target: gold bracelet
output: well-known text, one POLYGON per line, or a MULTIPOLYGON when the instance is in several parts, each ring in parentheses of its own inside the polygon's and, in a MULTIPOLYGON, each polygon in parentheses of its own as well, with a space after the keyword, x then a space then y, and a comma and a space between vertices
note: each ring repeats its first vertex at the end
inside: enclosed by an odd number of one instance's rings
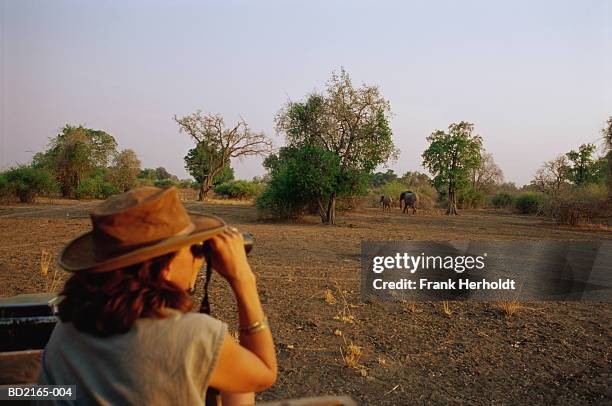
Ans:
POLYGON ((239 328, 239 333, 247 335, 251 335, 260 331, 264 330, 269 327, 267 317, 264 316, 263 320, 257 321, 248 326, 239 328))

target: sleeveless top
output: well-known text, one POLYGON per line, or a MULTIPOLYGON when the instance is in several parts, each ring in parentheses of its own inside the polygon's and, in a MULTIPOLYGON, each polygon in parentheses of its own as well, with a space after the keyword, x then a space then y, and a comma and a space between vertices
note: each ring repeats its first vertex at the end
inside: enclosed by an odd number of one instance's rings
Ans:
POLYGON ((76 385, 76 401, 57 401, 57 404, 141 405, 204 405, 204 398, 211 374, 217 363, 221 346, 227 332, 226 324, 205 314, 195 313, 182 313, 175 310, 168 310, 169 318, 140 318, 127 333, 104 337, 98 337, 78 331, 71 323, 58 322, 43 353, 38 384, 53 384, 76 385))

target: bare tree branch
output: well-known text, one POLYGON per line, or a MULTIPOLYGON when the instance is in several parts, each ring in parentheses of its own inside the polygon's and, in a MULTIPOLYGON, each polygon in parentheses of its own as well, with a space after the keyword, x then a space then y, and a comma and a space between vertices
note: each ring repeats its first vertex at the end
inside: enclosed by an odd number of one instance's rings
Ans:
POLYGON ((179 131, 187 134, 196 142, 196 146, 201 149, 207 156, 207 172, 201 185, 200 194, 201 201, 212 186, 213 178, 231 158, 256 155, 265 155, 272 150, 272 143, 263 132, 255 133, 250 130, 245 120, 241 117, 233 127, 226 129, 223 117, 218 114, 204 114, 199 110, 190 115, 178 118, 175 114, 174 119, 179 125, 179 131))

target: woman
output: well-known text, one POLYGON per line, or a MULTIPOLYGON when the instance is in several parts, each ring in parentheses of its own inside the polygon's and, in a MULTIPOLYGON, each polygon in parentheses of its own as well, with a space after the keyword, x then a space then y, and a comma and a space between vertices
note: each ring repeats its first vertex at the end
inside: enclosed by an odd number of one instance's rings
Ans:
POLYGON ((256 289, 255 277, 247 262, 242 235, 216 217, 187 213, 180 201, 177 190, 144 187, 110 198, 91 211, 93 230, 75 239, 64 248, 59 261, 63 268, 73 273, 62 292, 64 298, 59 307, 60 319, 44 351, 39 382, 45 384, 76 385, 77 404, 172 404, 189 405, 204 404, 204 394, 209 386, 222 392, 224 404, 253 404, 255 392, 270 387, 276 379, 277 367, 273 341, 256 289), (239 344, 228 334, 226 324, 207 315, 189 312, 192 306, 188 291, 203 263, 203 240, 210 246, 212 267, 229 282, 237 300, 239 316, 239 344))

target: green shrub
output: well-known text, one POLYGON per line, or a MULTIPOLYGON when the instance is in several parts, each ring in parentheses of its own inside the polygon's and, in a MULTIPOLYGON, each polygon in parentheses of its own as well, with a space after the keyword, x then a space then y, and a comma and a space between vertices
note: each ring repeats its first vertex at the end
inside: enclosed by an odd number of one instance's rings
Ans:
POLYGON ((102 175, 98 174, 87 178, 81 181, 75 190, 75 197, 78 199, 105 199, 110 196, 119 193, 119 189, 108 181, 106 181, 102 175))
POLYGON ((164 179, 159 179, 154 181, 153 184, 155 187, 162 188, 168 188, 173 186, 177 186, 177 182, 172 179, 168 178, 164 179))
POLYGON ((94 178, 86 178, 79 183, 75 190, 75 197, 78 199, 94 199, 98 197, 99 193, 99 186, 98 181, 94 178))
POLYGON ((21 166, 10 169, 3 174, 4 179, 3 182, 5 191, 14 195, 18 198, 20 202, 28 203, 33 201, 36 196, 44 194, 48 194, 57 190, 57 184, 50 173, 45 170, 35 168, 28 166, 21 166))
POLYGON ((100 188, 100 193, 99 198, 101 199, 105 199, 110 196, 116 194, 120 193, 119 189, 115 186, 110 183, 105 181, 101 183, 100 188))
POLYGON ((11 191, 5 174, 4 173, 0 173, 0 201, 6 202, 11 201, 14 197, 12 191, 11 191))
POLYGON ((331 177, 324 176, 327 171, 322 169, 328 161, 329 157, 322 150, 309 146, 299 147, 282 147, 278 152, 267 157, 264 161, 264 166, 268 171, 268 180, 261 195, 256 200, 256 206, 260 213, 271 217, 284 219, 301 217, 308 208, 315 210, 317 190, 314 186, 329 186, 332 181, 331 177))
POLYGON ((520 213, 525 214, 537 214, 544 199, 544 194, 539 192, 523 192, 517 196, 514 202, 515 207, 520 213))
POLYGON ((298 218, 302 215, 305 207, 312 201, 303 199, 292 180, 292 176, 286 171, 277 171, 262 193, 256 200, 256 206, 258 210, 274 217, 283 219, 294 218, 298 218))
POLYGON ((263 183, 241 180, 231 181, 222 183, 214 187, 214 192, 217 194, 227 198, 238 199, 254 199, 262 193, 264 187, 263 183))
POLYGON ((491 205, 496 208, 507 208, 513 205, 514 199, 512 195, 508 193, 502 192, 500 192, 491 197, 491 205))
POLYGON ((458 198, 458 203, 461 208, 481 208, 485 206, 486 200, 486 195, 484 191, 470 186, 459 192, 458 198))

